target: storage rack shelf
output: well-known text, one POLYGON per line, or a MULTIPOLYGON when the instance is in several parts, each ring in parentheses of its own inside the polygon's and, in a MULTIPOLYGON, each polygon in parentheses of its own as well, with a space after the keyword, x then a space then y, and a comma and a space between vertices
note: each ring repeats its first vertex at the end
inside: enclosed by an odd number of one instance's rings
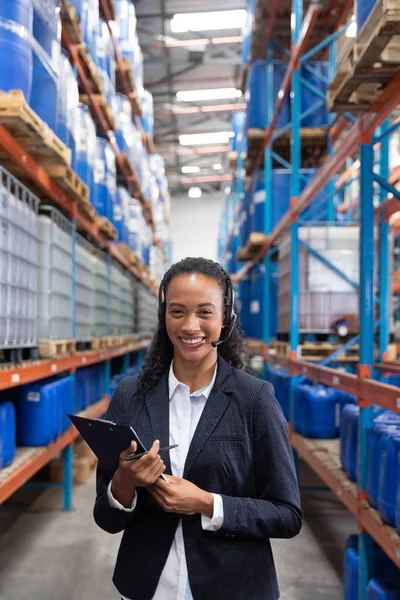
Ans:
POLYGON ((150 344, 150 340, 143 340, 136 343, 108 350, 80 352, 67 357, 58 359, 37 361, 35 364, 18 367, 7 368, 0 371, 0 390, 3 390, 29 383, 67 371, 73 371, 81 367, 86 367, 104 361, 108 361, 121 356, 148 348, 150 344))
MULTIPOLYGON (((57 439, 46 447, 26 448, 18 448, 15 460, 10 466, 0 471, 0 505, 23 485, 59 453, 74 442, 79 433, 73 425, 68 430, 57 439)), ((81 416, 91 418, 99 418, 106 412, 109 400, 109 397, 105 397, 78 414, 81 416)))
MULTIPOLYGON (((389 172, 389 136, 398 128, 398 120, 388 122, 400 103, 400 72, 392 73, 383 90, 360 114, 355 106, 356 117, 345 113, 332 118, 328 130, 328 154, 316 174, 301 192, 300 177, 302 143, 301 136, 301 78, 299 72, 302 61, 311 56, 309 49, 324 2, 304 3, 308 7, 303 19, 303 0, 266 3, 261 0, 255 6, 263 8, 266 21, 258 31, 257 47, 267 49, 261 57, 270 65, 277 45, 272 39, 278 11, 288 5, 288 22, 291 13, 292 32, 290 58, 276 104, 267 106, 268 121, 261 150, 246 171, 252 176, 256 168, 264 164, 266 198, 272 200, 265 203, 264 242, 254 256, 233 274, 234 283, 238 285, 259 262, 263 261, 266 283, 272 271, 272 255, 284 232, 290 232, 291 242, 290 266, 292 287, 290 301, 290 356, 278 356, 267 350, 271 336, 269 319, 264 319, 262 340, 265 361, 288 370, 291 388, 291 406, 293 410, 295 386, 300 376, 356 395, 361 410, 358 484, 351 483, 340 468, 336 442, 306 440, 290 430, 293 447, 356 516, 360 527, 360 575, 359 598, 364 600, 367 584, 372 575, 366 559, 369 534, 385 551, 396 564, 400 567, 400 538, 393 529, 383 524, 377 512, 365 502, 366 472, 366 421, 373 418, 372 404, 400 413, 400 389, 380 381, 380 375, 400 372, 400 364, 389 362, 389 300, 391 292, 389 269, 389 218, 399 210, 399 193, 394 186, 400 175, 398 167, 389 172), (337 175, 341 185, 350 184, 356 166, 349 168, 348 160, 353 158, 359 152, 360 194, 359 206, 360 248, 359 320, 360 324, 359 348, 360 358, 356 375, 298 359, 299 341, 299 286, 298 231, 300 215, 337 175), (292 122, 290 207, 275 227, 271 226, 271 211, 268 205, 274 202, 271 175, 273 164, 272 142, 279 113, 289 93, 291 94, 292 122), (379 258, 379 322, 376 316, 373 297, 374 226, 380 231, 377 252, 379 258), (374 366, 375 328, 378 332, 379 361, 374 366), (379 172, 374 171, 374 153, 379 150, 379 172), (374 187, 379 184, 379 203, 374 204, 374 187)), ((335 63, 335 41, 353 2, 344 2, 334 18, 333 33, 313 50, 320 52, 330 47, 330 64, 335 63)), ((232 188, 233 208, 229 214, 239 217, 245 184, 242 178, 243 158, 239 148, 237 166, 232 188)), ((264 286, 264 306, 271 308, 270 285, 264 286)))

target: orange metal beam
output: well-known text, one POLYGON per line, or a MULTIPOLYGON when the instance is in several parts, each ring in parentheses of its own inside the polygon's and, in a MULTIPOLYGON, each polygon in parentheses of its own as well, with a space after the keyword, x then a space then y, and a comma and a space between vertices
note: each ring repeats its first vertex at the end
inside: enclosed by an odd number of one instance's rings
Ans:
POLYGON ((0 390, 4 390, 52 376, 56 374, 68 371, 72 371, 78 368, 87 366, 111 359, 132 352, 147 348, 150 344, 150 340, 142 340, 142 341, 113 349, 107 350, 80 352, 65 358, 50 360, 44 360, 37 364, 8 369, 0 372, 0 390))
MULTIPOLYGON (((34 475, 62 450, 73 442, 78 435, 78 431, 72 425, 68 430, 55 441, 48 446, 38 450, 38 454, 31 458, 4 480, 0 482, 0 505, 15 492, 34 475)), ((107 396, 83 412, 84 416, 95 418, 100 417, 107 409, 109 398, 107 396)))

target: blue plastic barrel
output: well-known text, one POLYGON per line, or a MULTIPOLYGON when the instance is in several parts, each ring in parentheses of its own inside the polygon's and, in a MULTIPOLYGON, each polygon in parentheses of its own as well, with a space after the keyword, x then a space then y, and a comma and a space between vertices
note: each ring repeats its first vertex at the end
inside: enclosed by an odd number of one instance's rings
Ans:
MULTIPOLYGON (((272 188, 273 192, 271 209, 272 213, 272 220, 271 229, 273 229, 288 209, 290 202, 290 194, 291 174, 289 170, 283 169, 274 169, 272 173, 272 188)), ((264 170, 258 170, 253 183, 253 196, 251 210, 251 215, 250 228, 252 232, 264 232, 265 193, 264 174, 264 170)))
POLYGON ((241 327, 246 337, 250 337, 250 279, 248 275, 240 282, 236 299, 237 306, 240 313, 241 327))
POLYGON ((59 9, 57 0, 47 0, 39 3, 34 3, 33 34, 37 44, 34 45, 32 87, 30 105, 35 112, 56 132, 58 108, 61 43, 61 25, 59 9))
POLYGON ((124 187, 118 186, 116 191, 116 195, 114 200, 112 204, 112 223, 116 229, 117 233, 117 241, 121 243, 124 241, 124 231, 125 223, 123 209, 123 197, 125 193, 129 195, 129 193, 124 187))
POLYGON ((144 132, 149 135, 152 140, 154 136, 154 112, 153 97, 151 93, 147 90, 143 90, 141 94, 141 99, 143 111, 143 114, 140 119, 144 132))
POLYGON ((62 53, 60 67, 60 79, 58 103, 58 109, 56 133, 59 138, 70 148, 73 156, 75 156, 75 140, 76 114, 79 101, 79 95, 78 84, 72 67, 69 60, 69 56, 67 52, 63 50, 62 53))
POLYGON ((400 449, 400 433, 386 432, 381 435, 378 446, 379 462, 379 478, 378 483, 377 506, 380 515, 383 520, 391 526, 395 526, 395 513, 397 488, 398 452, 400 449))
POLYGON ((94 169, 96 154, 96 129, 88 107, 80 102, 76 112, 75 135, 75 154, 73 158, 73 168, 88 187, 90 194, 90 200, 92 201, 93 188, 94 184, 94 169))
MULTIPOLYGON (((255 61, 250 67, 247 79, 246 91, 247 113, 247 125, 248 129, 257 128, 264 128, 268 125, 266 122, 267 117, 266 110, 267 105, 266 100, 266 65, 265 61, 255 61)), ((280 61, 274 61, 273 68, 273 86, 271 102, 275 105, 276 101, 287 67, 287 63, 280 61)), ((279 115, 276 126, 277 129, 284 127, 290 122, 290 99, 288 94, 279 115)))
POLYGON ((366 600, 400 600, 399 581, 391 581, 382 576, 380 577, 374 578, 369 581, 366 592, 366 600))
POLYGON ((112 147, 108 141, 97 136, 96 149, 96 158, 94 176, 94 191, 92 203, 101 217, 103 216, 112 221, 113 215, 113 203, 116 193, 116 174, 115 155, 112 147))
POLYGON ((277 334, 278 320, 278 302, 279 294, 278 296, 279 288, 279 273, 275 272, 276 273, 271 273, 270 278, 271 291, 270 296, 270 332, 271 338, 276 338, 277 334))
POLYGON ((246 22, 242 30, 242 34, 243 38, 241 50, 242 60, 242 66, 251 62, 251 50, 252 30, 254 19, 256 7, 256 0, 248 0, 247 5, 247 15, 246 22))
POLYGON ((75 376, 75 396, 74 413, 77 413, 85 409, 87 405, 87 369, 81 368, 77 370, 75 376))
POLYGON ((355 0, 354 5, 355 16, 357 27, 357 34, 361 31, 363 25, 367 19, 373 8, 376 3, 376 0, 355 0))
POLYGON ((275 393, 276 397, 282 409, 282 411, 286 419, 289 420, 290 414, 290 379, 289 374, 287 369, 275 369, 275 377, 276 389, 275 393))
POLYGON ((135 127, 132 121, 132 110, 131 105, 127 97, 122 94, 115 94, 116 120, 116 128, 115 135, 117 144, 121 153, 130 153, 134 142, 133 138, 135 134, 135 127))
POLYGON ((31 41, 33 17, 33 11, 32 0, 0 0, 0 22, 10 22, 14 25, 11 27, 5 27, 0 24, 0 90, 7 92, 16 89, 22 90, 27 102, 30 102, 32 81, 32 48, 31 41))
POLYGON ((303 435, 309 438, 316 439, 331 439, 337 437, 339 431, 340 417, 340 406, 336 394, 336 390, 320 385, 316 387, 310 387, 303 392, 303 413, 304 417, 302 427, 303 435))
POLYGON ((377 499, 379 478, 379 445, 380 439, 383 434, 395 433, 400 431, 400 415, 387 411, 375 419, 372 429, 368 430, 367 435, 368 444, 367 457, 367 482, 366 489, 369 502, 372 506, 376 507, 377 503, 377 499))
MULTIPOLYGON (((326 107, 326 96, 328 87, 329 71, 329 63, 326 61, 307 61, 302 68, 301 74, 306 83, 312 86, 323 96, 325 101, 323 105, 312 111, 309 115, 302 119, 302 127, 308 127, 313 128, 322 127, 328 124, 328 115, 326 107), (326 78, 322 80, 320 77, 326 78)), ((301 109, 302 113, 319 103, 322 99, 304 85, 301 85, 301 109)))
POLYGON ((14 460, 16 449, 16 418, 15 409, 13 403, 9 401, 0 402, 0 469, 8 466, 14 460))
POLYGON ((240 216, 239 231, 241 245, 244 246, 247 244, 249 236, 251 229, 251 216, 250 212, 252 197, 252 190, 247 190, 245 192, 242 204, 240 216))
POLYGON ((45 382, 30 384, 22 387, 18 403, 18 416, 17 423, 18 441, 21 446, 46 446, 59 434, 60 428, 60 408, 58 400, 58 396, 54 393, 55 389, 54 382, 45 381, 45 382))
POLYGON ((63 433, 72 425, 66 414, 73 414, 75 406, 75 388, 73 375, 69 375, 60 378, 57 383, 56 392, 58 394, 61 416, 60 423, 61 429, 61 433, 63 433))
POLYGON ((97 62, 99 69, 104 70, 107 74, 114 88, 115 88, 115 69, 114 48, 110 32, 107 23, 102 19, 100 19, 98 31, 98 37, 96 50, 97 54, 97 62))
POLYGON ((246 121, 246 111, 237 111, 232 113, 232 130, 234 135, 231 141, 231 148, 233 152, 239 151, 239 145, 242 146, 242 134, 245 134, 244 130, 244 126, 246 121))
POLYGON ((134 4, 129 0, 115 0, 115 7, 117 30, 117 36, 119 40, 127 42, 133 42, 136 34, 136 18, 134 4))
POLYGON ((344 600, 358 600, 358 586, 359 564, 359 560, 358 549, 355 547, 349 547, 346 551, 344 561, 344 600))
POLYGON ((252 270, 250 274, 250 332, 249 337, 258 339, 262 339, 263 332, 264 308, 264 284, 265 270, 262 265, 258 263, 252 270))
POLYGON ((304 410, 303 396, 308 390, 310 386, 307 384, 300 384, 296 386, 294 394, 294 418, 293 425, 295 433, 303 434, 304 410))
POLYGON ((356 481, 357 475, 357 457, 358 433, 359 407, 352 404, 344 406, 342 413, 341 434, 340 441, 340 455, 342 467, 353 481, 356 481))

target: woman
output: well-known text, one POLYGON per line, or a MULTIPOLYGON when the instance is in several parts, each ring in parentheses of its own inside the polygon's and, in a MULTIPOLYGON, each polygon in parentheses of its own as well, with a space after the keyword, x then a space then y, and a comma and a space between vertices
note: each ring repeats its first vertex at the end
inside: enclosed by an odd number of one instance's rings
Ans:
POLYGON ((110 534, 124 531, 113 580, 123 599, 140 600, 277 600, 279 593, 270 543, 270 538, 291 538, 299 533, 302 519, 298 487, 287 432, 287 426, 270 384, 242 372, 243 343, 238 319, 234 311, 232 282, 229 277, 217 263, 201 258, 188 258, 170 267, 160 286, 158 328, 140 375, 123 379, 113 396, 106 418, 117 423, 133 426, 146 447, 151 448, 147 455, 137 460, 125 461, 126 456, 136 450, 135 442, 122 454, 118 470, 114 474, 98 466, 96 499, 94 514, 97 524, 110 534), (180 444, 162 457, 158 453, 159 448, 169 444, 180 444))

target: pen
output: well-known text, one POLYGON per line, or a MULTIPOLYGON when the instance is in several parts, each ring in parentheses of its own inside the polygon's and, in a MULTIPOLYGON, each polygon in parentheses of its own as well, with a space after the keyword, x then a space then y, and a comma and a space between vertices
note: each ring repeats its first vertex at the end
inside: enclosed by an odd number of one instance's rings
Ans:
MULTIPOLYGON (((145 452, 137 454, 131 454, 127 456, 125 460, 128 461, 135 460, 140 458, 148 454, 148 451, 145 452)), ((178 444, 173 444, 175 445, 170 445, 159 449, 159 453, 165 451, 178 447, 178 444)))

